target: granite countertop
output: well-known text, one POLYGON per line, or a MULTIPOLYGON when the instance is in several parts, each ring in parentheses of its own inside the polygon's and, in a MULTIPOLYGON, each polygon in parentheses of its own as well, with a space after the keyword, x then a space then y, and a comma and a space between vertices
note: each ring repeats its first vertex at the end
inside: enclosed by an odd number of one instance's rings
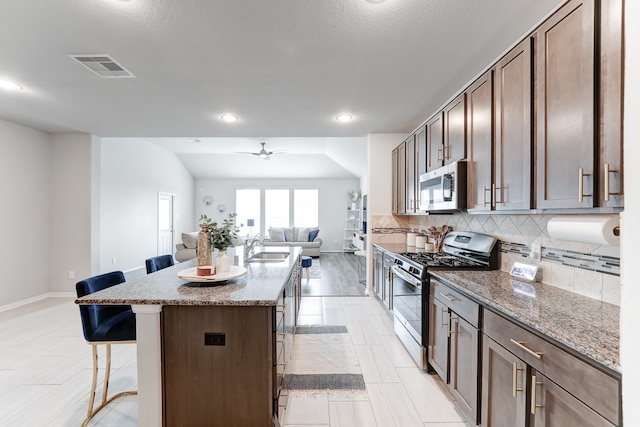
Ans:
POLYGON ((138 305, 183 305, 206 306, 212 305, 235 306, 274 306, 279 298, 291 271, 296 264, 302 249, 298 247, 257 247, 255 252, 289 252, 290 254, 284 261, 274 262, 258 262, 246 264, 247 274, 220 284, 202 283, 191 283, 178 277, 178 273, 185 269, 196 266, 196 259, 187 261, 145 276, 137 277, 119 285, 76 299, 76 304, 115 304, 138 305))
MULTIPOLYGON (((453 270, 429 270, 430 274, 474 299, 489 309, 507 316, 578 353, 617 373, 621 373, 619 354, 620 335, 619 328, 620 310, 617 306, 567 291, 560 288, 542 283, 529 283, 512 277, 505 271, 453 270)), ((395 253, 419 251, 418 249, 396 244, 375 244, 381 248, 395 253)))

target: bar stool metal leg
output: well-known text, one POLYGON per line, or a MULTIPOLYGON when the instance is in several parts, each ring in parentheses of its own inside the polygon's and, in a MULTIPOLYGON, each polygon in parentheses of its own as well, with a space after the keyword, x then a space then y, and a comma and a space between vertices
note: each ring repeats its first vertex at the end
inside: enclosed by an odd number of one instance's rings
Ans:
MULTIPOLYGON (((99 343, 89 343, 92 348, 93 372, 92 384, 89 399, 89 404, 87 412, 87 416, 83 422, 81 427, 85 427, 90 420, 102 409, 115 399, 130 395, 137 395, 137 391, 125 391, 108 398, 108 389, 110 376, 111 360, 111 342, 103 342, 99 343), (99 368, 98 345, 103 344, 105 345, 105 373, 103 387, 103 393, 101 403, 98 407, 94 408, 99 368)), ((119 341, 113 343, 120 344, 135 344, 135 341, 119 341)))

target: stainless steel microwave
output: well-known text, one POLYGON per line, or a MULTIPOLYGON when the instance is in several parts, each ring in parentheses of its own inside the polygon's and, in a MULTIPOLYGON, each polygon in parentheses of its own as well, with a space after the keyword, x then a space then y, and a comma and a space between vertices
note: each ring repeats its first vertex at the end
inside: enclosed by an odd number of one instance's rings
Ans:
POLYGON ((419 176, 419 209, 424 211, 433 212, 439 212, 454 211, 466 209, 467 162, 462 161, 457 161, 419 176))

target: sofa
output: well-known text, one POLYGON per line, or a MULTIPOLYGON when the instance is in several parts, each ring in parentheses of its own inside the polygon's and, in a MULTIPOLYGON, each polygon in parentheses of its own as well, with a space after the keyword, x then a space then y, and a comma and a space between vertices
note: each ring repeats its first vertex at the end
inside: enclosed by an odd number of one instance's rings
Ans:
POLYGON ((268 236, 262 241, 262 245, 266 247, 271 246, 298 246, 302 247, 302 256, 320 257, 320 248, 322 244, 322 239, 318 236, 319 232, 319 228, 295 227, 290 227, 280 228, 270 227, 268 231, 268 236))

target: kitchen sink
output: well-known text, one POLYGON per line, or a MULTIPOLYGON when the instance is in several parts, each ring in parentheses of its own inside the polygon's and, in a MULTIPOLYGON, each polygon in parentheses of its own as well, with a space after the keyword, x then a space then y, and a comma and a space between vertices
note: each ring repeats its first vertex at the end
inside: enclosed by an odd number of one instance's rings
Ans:
POLYGON ((259 252, 249 257, 246 261, 246 263, 261 262, 280 262, 285 260, 290 256, 289 252, 259 252))

